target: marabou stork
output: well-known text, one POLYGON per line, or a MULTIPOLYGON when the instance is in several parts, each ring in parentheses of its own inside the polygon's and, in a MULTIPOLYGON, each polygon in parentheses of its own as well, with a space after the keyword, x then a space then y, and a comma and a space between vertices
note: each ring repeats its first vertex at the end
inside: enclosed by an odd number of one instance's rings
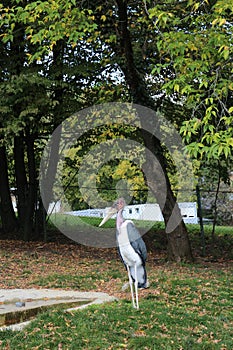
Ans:
POLYGON ((128 220, 124 221, 122 213, 124 208, 126 204, 124 198, 119 198, 113 205, 110 209, 106 216, 102 221, 99 226, 101 226, 112 216, 117 213, 116 222, 116 234, 118 249, 121 259, 127 269, 130 287, 132 299, 133 307, 137 309, 139 308, 138 297, 138 288, 142 289, 148 287, 147 276, 145 265, 147 254, 146 246, 139 232, 132 221, 128 220), (136 298, 136 304, 134 294, 133 285, 134 283, 136 298))

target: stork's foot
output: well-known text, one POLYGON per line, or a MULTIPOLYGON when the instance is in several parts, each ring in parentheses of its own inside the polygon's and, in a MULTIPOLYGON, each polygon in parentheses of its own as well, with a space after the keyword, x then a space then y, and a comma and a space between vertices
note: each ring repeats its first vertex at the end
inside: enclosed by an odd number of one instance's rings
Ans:
POLYGON ((138 283, 140 284, 138 284, 138 289, 145 289, 149 288, 150 284, 148 280, 147 281, 147 282, 143 284, 138 283))
POLYGON ((129 282, 126 282, 122 287, 122 291, 123 291, 127 290, 130 286, 129 282))
MULTIPOLYGON (((138 289, 146 289, 150 287, 150 284, 148 280, 145 284, 142 284, 138 283, 138 289)), ((126 291, 130 286, 129 282, 127 282, 122 286, 121 290, 123 291, 126 291)))

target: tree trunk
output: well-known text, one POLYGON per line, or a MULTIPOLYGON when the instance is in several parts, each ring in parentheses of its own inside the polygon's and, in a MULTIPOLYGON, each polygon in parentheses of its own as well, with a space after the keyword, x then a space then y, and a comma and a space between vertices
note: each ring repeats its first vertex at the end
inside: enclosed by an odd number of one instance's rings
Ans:
POLYGON ((0 175, 0 212, 2 227, 3 232, 6 233, 12 233, 16 231, 18 227, 18 225, 15 213, 13 207, 9 185, 8 174, 8 168, 7 163, 6 150, 4 146, 0 146, 0 170, 1 168, 0 175))
POLYGON ((44 208, 47 213, 49 206, 49 205, 53 200, 53 187, 56 175, 58 162, 59 160, 59 150, 61 135, 61 127, 58 127, 56 131, 53 135, 50 141, 48 153, 44 158, 41 163, 40 174, 40 191, 43 203, 44 208))
POLYGON ((31 133, 27 133, 26 140, 27 149, 28 171, 28 185, 27 198, 26 209, 25 207, 26 214, 24 222, 24 227, 23 231, 24 235, 24 241, 28 241, 32 235, 34 228, 34 223, 36 207, 37 190, 36 171, 35 159, 34 148, 34 136, 29 134, 31 133))
POLYGON ((37 194, 38 185, 37 184, 36 169, 34 147, 34 136, 27 131, 25 141, 23 136, 19 136, 15 137, 14 149, 15 167, 16 183, 17 187, 18 207, 19 222, 20 226, 20 230, 22 237, 25 241, 29 241, 33 234, 35 227, 35 221, 37 194), (26 171, 25 160, 27 155, 27 169, 26 171))
POLYGON ((47 213, 49 205, 53 200, 53 187, 57 171, 57 168, 59 160, 59 151, 61 138, 61 134, 62 128, 61 123, 64 117, 63 104, 63 95, 64 89, 62 85, 63 78, 64 44, 63 40, 59 40, 53 48, 53 63, 51 67, 51 76, 53 76, 56 83, 54 87, 54 98, 57 103, 54 108, 53 115, 54 113, 54 130, 56 130, 53 134, 49 146, 49 152, 45 158, 46 162, 41 162, 40 177, 40 190, 44 208, 47 213))
POLYGON ((221 181, 221 174, 220 167, 220 163, 218 160, 218 179, 217 186, 216 190, 215 197, 213 205, 213 223, 211 235, 213 242, 215 239, 215 230, 217 222, 218 209, 217 206, 219 194, 221 181))
POLYGON ((23 136, 16 136, 14 140, 14 154, 15 168, 15 172, 17 192, 18 212, 19 228, 22 235, 23 237, 24 235, 24 226, 27 213, 26 206, 27 208, 27 192, 28 194, 27 178, 25 166, 24 149, 25 148, 24 143, 23 136))
MULTIPOLYGON (((185 260, 189 262, 193 260, 189 239, 186 227, 182 219, 181 214, 170 184, 166 169, 166 162, 160 141, 153 135, 149 134, 148 127, 143 127, 145 122, 147 126, 151 123, 152 131, 156 120, 146 120, 142 116, 141 120, 142 132, 142 136, 146 148, 149 152, 147 152, 147 162, 146 160, 147 173, 151 177, 147 180, 150 187, 157 199, 161 209, 165 222, 168 241, 168 255, 169 259, 177 261, 185 260), (161 188, 160 183, 161 177, 165 179, 166 193, 167 191, 165 203, 163 203, 163 193, 164 187, 161 188), (151 158, 150 152, 157 157, 159 161, 160 167, 156 166, 151 158)), ((130 89, 133 101, 135 103, 146 106, 155 110, 158 108, 148 92, 145 82, 138 72, 135 64, 130 33, 128 29, 127 1, 121 0, 116 0, 118 7, 119 24, 118 31, 120 46, 119 50, 124 58, 123 66, 121 67, 125 74, 126 80, 130 89)))
POLYGON ((176 201, 176 199, 171 189, 171 185, 166 170, 166 162, 160 142, 157 138, 149 134, 144 128, 142 131, 144 143, 146 148, 146 166, 147 182, 158 201, 164 219, 168 241, 168 259, 174 261, 192 261, 193 259, 187 230, 182 218, 180 210, 176 201), (158 163, 155 162, 152 155, 156 155, 158 163), (166 198, 164 195, 166 192, 166 198))

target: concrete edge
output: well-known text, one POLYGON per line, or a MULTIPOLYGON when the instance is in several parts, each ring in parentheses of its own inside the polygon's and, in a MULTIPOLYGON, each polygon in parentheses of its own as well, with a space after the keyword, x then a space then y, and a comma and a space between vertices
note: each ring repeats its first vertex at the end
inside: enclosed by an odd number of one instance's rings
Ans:
MULTIPOLYGON (((77 298, 91 300, 83 305, 72 308, 65 309, 63 312, 68 312, 77 311, 85 308, 95 304, 100 304, 119 300, 115 297, 111 296, 106 293, 98 292, 82 292, 70 290, 46 289, 12 289, 14 290, 8 289, 0 289, 0 301, 7 302, 13 299, 14 301, 17 300, 28 299, 33 298, 34 300, 38 299, 47 298, 55 299, 53 298, 64 297, 77 298)), ((13 324, 8 326, 4 326, 0 327, 0 331, 10 330, 15 331, 20 331, 30 324, 33 321, 31 320, 23 322, 17 324, 13 324)))

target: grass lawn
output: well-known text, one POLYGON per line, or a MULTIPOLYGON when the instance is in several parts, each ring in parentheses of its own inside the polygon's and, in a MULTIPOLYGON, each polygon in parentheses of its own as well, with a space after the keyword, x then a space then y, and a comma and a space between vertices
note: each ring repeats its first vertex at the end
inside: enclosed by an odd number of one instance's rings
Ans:
POLYGON ((42 313, 26 328, 21 332, 4 331, 0 333, 0 349, 6 350, 31 349, 58 349, 62 350, 69 349, 77 350, 86 349, 140 349, 191 350, 195 349, 212 350, 233 350, 233 276, 231 255, 232 239, 228 233, 221 236, 212 244, 207 238, 207 254, 204 258, 199 255, 197 240, 194 234, 194 228, 190 227, 191 236, 196 260, 195 264, 178 264, 166 263, 165 252, 159 248, 158 239, 149 253, 147 265, 148 274, 151 285, 147 290, 140 291, 139 299, 140 309, 135 311, 131 305, 130 294, 129 290, 122 292, 121 287, 127 280, 127 275, 115 249, 101 249, 85 247, 77 244, 52 242, 51 243, 11 241, 0 241, 0 259, 1 265, 0 288, 56 288, 106 292, 117 297, 119 301, 108 304, 93 306, 83 310, 68 312, 56 310, 42 313))

